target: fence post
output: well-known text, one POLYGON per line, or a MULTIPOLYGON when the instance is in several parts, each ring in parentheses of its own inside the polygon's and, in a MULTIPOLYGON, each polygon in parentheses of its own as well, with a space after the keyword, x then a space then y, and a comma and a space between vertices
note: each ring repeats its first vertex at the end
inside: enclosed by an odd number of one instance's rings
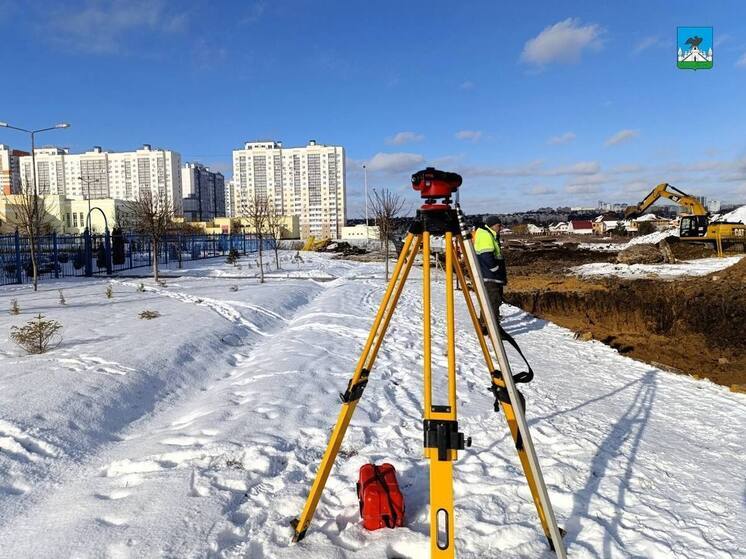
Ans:
POLYGON ((85 258, 85 277, 92 277, 93 273, 92 267, 92 243, 91 234, 87 227, 84 232, 85 258))
POLYGON ((244 233, 242 235, 243 253, 245 257, 246 254, 246 234, 244 233))
POLYGON ((169 260, 168 240, 168 236, 164 236, 164 240, 165 256, 165 265, 168 266, 169 260))
POLYGON ((53 262, 55 279, 59 279, 59 269, 58 248, 58 244, 57 233, 55 230, 52 234, 53 250, 53 262))
POLYGON ((127 244, 129 248, 129 269, 133 269, 133 241, 130 235, 128 235, 128 240, 127 244))
POLYGON ((182 269, 183 265, 182 264, 182 251, 183 253, 182 246, 182 238, 180 234, 177 234, 177 239, 178 261, 178 269, 182 269))
POLYGON ((16 229, 15 234, 15 245, 16 267, 16 280, 18 284, 22 284, 22 273, 21 260, 20 241, 20 237, 18 229, 16 229))
POLYGON ((110 233, 108 227, 106 227, 104 233, 105 264, 106 264, 107 275, 112 275, 112 263, 111 244, 111 240, 110 233))

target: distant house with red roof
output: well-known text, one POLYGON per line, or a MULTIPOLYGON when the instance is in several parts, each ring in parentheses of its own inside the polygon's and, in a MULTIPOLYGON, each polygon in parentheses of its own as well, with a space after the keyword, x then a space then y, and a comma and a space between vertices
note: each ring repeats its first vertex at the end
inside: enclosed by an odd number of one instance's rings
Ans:
POLYGON ((578 234, 591 235, 593 232, 593 223, 589 220, 571 220, 569 223, 568 231, 572 233, 578 234))

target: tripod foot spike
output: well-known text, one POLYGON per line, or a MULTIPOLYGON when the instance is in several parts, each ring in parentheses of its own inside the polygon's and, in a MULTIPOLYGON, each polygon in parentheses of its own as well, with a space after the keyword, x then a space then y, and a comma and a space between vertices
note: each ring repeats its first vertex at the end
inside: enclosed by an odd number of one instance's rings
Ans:
MULTIPOLYGON (((297 529, 299 524, 299 519, 297 518, 291 521, 291 525, 294 530, 294 534, 292 540, 293 543, 296 543, 304 539, 307 530, 305 529, 299 532, 297 529)), ((550 544, 551 546, 551 541, 550 544)))

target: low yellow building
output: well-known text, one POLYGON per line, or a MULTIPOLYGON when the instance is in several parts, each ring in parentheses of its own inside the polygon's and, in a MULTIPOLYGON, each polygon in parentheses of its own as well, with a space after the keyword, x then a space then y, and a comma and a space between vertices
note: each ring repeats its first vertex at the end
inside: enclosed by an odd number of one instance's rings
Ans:
POLYGON ((372 225, 359 224, 352 226, 346 226, 341 229, 341 240, 380 240, 380 231, 378 226, 372 225))
MULTIPOLYGON (((85 230, 87 218, 89 211, 89 201, 81 199, 67 199, 63 196, 44 195, 37 198, 41 209, 46 215, 45 222, 48 226, 50 232, 54 231, 60 234, 79 234, 85 230)), ((90 200, 91 227, 93 232, 103 232, 107 223, 110 230, 115 226, 124 209, 125 201, 110 199, 90 200)), ((7 195, 0 198, 0 232, 8 233, 14 231, 18 220, 18 214, 23 202, 23 195, 7 195)))
MULTIPOLYGON (((183 219, 179 220, 186 224, 199 229, 209 234, 221 234, 242 233, 253 234, 255 232, 248 218, 236 218, 220 217, 208 222, 193 221, 185 222, 183 219)), ((284 216, 281 218, 280 233, 279 238, 284 239, 298 239, 300 235, 299 216, 284 216)))

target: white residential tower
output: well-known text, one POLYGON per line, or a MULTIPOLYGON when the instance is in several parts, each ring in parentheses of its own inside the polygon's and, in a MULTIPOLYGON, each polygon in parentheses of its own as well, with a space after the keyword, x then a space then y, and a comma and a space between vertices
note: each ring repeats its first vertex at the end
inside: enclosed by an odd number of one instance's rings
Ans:
POLYGON ((310 236, 339 238, 346 219, 345 159, 343 147, 318 144, 312 139, 305 147, 284 148, 280 142, 272 141, 246 142, 244 147, 233 151, 233 177, 235 200, 231 200, 240 215, 243 206, 255 196, 266 197, 280 214, 299 217, 301 239, 310 236))

